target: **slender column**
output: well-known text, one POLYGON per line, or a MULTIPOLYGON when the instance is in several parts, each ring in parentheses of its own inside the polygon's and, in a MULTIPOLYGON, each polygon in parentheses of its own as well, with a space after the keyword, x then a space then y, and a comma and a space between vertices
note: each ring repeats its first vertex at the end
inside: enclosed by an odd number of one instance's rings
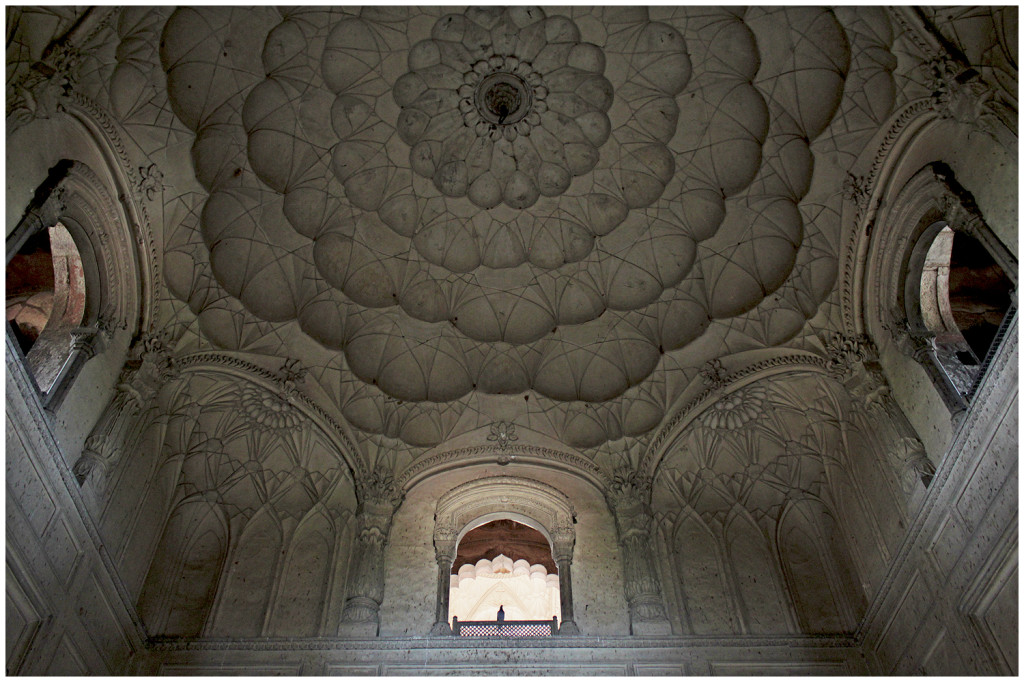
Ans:
POLYGON ((444 636, 453 634, 452 629, 448 622, 448 617, 450 602, 451 573, 456 553, 456 548, 457 533, 454 528, 443 526, 437 526, 434 535, 435 554, 438 570, 437 593, 435 622, 430 632, 431 636, 444 636))
POLYGON ((624 573, 624 589, 630 615, 630 630, 632 635, 671 635, 671 628, 665 613, 659 576, 653 563, 654 547, 650 533, 653 521, 647 500, 650 496, 650 482, 642 478, 632 471, 624 469, 617 472, 609 488, 608 500, 615 517, 622 557, 624 573))
POLYGON ((564 635, 576 635, 581 634, 574 620, 574 613, 571 571, 572 558, 564 558, 556 562, 559 575, 560 603, 562 620, 557 634, 564 635))
POLYGON ((438 556, 437 561, 438 570, 437 593, 437 603, 435 619, 435 623, 431 630, 431 635, 452 635, 452 629, 448 622, 448 614, 450 602, 450 579, 453 562, 448 556, 438 556))
POLYGON ((402 498, 394 483, 392 475, 382 467, 378 467, 360 487, 360 503, 357 512, 357 538, 355 550, 357 562, 351 590, 343 611, 339 634, 343 636, 377 636, 379 632, 379 608, 384 596, 384 553, 393 516, 402 498))
POLYGON ((555 561, 559 576, 561 623, 558 634, 563 635, 579 635, 580 631, 574 619, 574 604, 572 590, 571 566, 575 540, 575 533, 571 526, 567 524, 552 530, 553 557, 555 561))

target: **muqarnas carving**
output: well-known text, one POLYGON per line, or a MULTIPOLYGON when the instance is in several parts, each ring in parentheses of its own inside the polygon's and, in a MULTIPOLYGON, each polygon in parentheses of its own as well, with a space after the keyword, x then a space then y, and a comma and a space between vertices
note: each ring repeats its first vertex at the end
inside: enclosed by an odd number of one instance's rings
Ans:
MULTIPOLYGON (((204 336, 227 349, 240 344, 237 321, 256 326, 296 321, 305 335, 342 354, 357 383, 339 405, 354 427, 426 447, 444 440, 444 427, 472 393, 534 393, 567 442, 580 448, 649 431, 664 417, 664 373, 705 362, 694 342, 713 330, 721 347, 755 337, 768 346, 794 337, 835 282, 835 257, 824 231, 800 207, 816 172, 811 143, 825 132, 842 102, 851 53, 845 31, 831 11, 809 8, 729 12, 705 8, 660 13, 657 22, 642 8, 610 8, 597 15, 562 16, 525 8, 485 8, 441 16, 397 8, 297 10, 255 21, 248 50, 261 52, 263 70, 231 71, 222 56, 246 50, 201 41, 206 25, 238 21, 229 10, 177 10, 166 25, 162 55, 173 111, 197 133, 192 153, 197 177, 208 192, 187 257, 170 288, 197 312, 204 336), (403 402, 388 419, 359 408, 386 396, 403 402)), ((172 248, 177 263, 187 252, 172 248)))

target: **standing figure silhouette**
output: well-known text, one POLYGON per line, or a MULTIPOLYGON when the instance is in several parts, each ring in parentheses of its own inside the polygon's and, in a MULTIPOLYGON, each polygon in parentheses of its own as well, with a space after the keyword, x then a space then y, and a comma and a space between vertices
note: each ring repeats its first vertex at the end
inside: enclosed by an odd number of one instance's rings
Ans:
POLYGON ((505 618, 505 614, 503 609, 503 605, 500 605, 497 614, 497 621, 502 622, 505 618))

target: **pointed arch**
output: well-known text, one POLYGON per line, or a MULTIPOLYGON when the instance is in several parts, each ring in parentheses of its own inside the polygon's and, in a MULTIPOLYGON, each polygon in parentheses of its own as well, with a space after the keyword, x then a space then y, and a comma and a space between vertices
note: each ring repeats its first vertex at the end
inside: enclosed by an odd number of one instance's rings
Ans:
POLYGON ((747 633, 755 634, 779 634, 789 632, 788 606, 782 587, 778 582, 775 558, 764 533, 746 510, 736 506, 728 515, 725 526, 726 547, 738 590, 747 633))
POLYGON ((185 500, 174 509, 166 525, 148 574, 139 603, 139 611, 150 633, 167 636, 196 637, 201 635, 207 622, 224 564, 228 541, 228 526, 223 513, 216 504, 199 495, 185 500))
POLYGON ((684 609, 689 622, 690 633, 699 635, 739 633, 739 624, 733 597, 730 590, 719 538, 695 511, 686 506, 675 525, 673 536, 673 545, 675 550, 677 575, 680 582, 684 609))
POLYGON ((332 522, 321 506, 309 511, 296 529, 290 540, 278 588, 275 605, 270 618, 269 634, 273 636, 316 636, 320 634, 332 558, 335 533, 332 522))
POLYGON ((835 633, 845 631, 843 614, 845 599, 837 582, 830 550, 826 545, 817 517, 829 513, 820 502, 804 497, 787 502, 776 528, 781 567, 796 614, 800 630, 807 634, 835 633))
POLYGON ((210 628, 211 634, 238 637, 256 637, 262 634, 277 562, 281 551, 283 532, 279 521, 271 508, 265 505, 246 524, 227 562, 227 574, 222 587, 217 609, 210 628))

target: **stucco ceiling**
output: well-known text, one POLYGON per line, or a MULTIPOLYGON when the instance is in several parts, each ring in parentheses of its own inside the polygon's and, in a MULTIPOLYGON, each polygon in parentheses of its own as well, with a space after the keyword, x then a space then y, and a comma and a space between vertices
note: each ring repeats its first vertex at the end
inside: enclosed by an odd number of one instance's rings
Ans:
POLYGON ((652 435, 709 362, 741 352, 799 344, 830 324, 848 169, 901 99, 892 25, 882 8, 603 7, 479 9, 374 7, 293 8, 130 8, 115 15, 117 41, 96 46, 80 87, 111 110, 132 141, 159 165, 167 327, 178 325, 180 352, 210 348, 291 360, 306 371, 305 393, 351 426, 359 440, 408 457, 478 431, 482 443, 494 423, 514 424, 520 440, 564 444, 591 454, 615 441, 652 435))

